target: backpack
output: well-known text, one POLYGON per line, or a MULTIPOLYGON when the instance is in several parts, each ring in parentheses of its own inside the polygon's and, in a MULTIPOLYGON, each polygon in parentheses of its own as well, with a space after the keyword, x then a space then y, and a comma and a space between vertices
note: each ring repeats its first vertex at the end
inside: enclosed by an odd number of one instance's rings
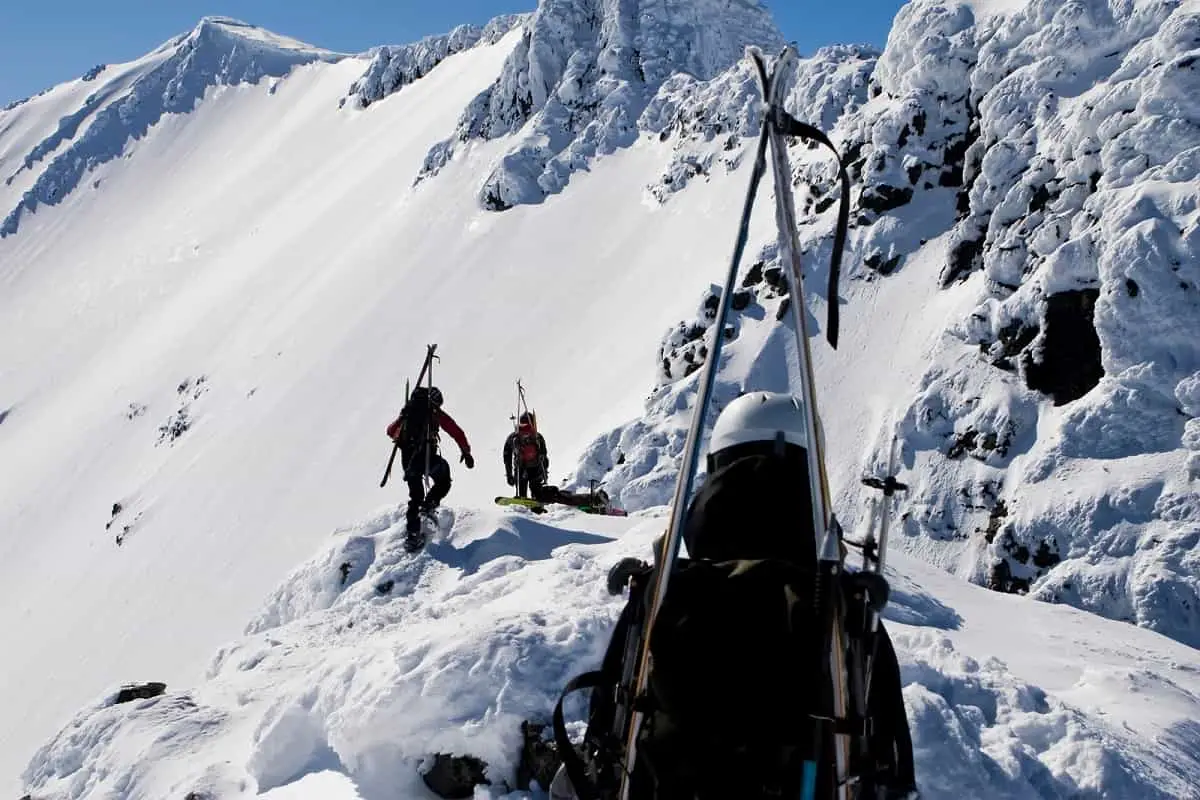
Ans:
MULTIPOLYGON (((680 558, 654 623, 647 690, 637 701, 630 698, 654 569, 622 562, 610 573, 609 592, 620 593, 620 582, 628 579, 630 596, 610 640, 600 670, 580 675, 566 685, 552 716, 557 746, 579 800, 607 800, 618 796, 625 757, 624 733, 635 705, 643 714, 629 787, 631 800, 714 800, 800 797, 804 759, 816 758, 816 798, 831 797, 834 789, 833 740, 829 726, 834 715, 829 693, 828 649, 822 641, 824 627, 816 617, 816 573, 809 567, 774 559, 715 562, 680 558), (567 737, 561 705, 567 693, 592 688, 583 747, 581 759, 567 737)), ((893 724, 882 719, 895 708, 878 699, 899 691, 898 672, 894 688, 877 667, 865 718, 859 719, 859 732, 869 736, 872 764, 861 751, 851 751, 851 773, 863 778, 857 797, 865 798, 894 771, 893 724)), ((841 599, 853 602, 846 592, 835 592, 841 599)))
POLYGON ((520 437, 518 441, 518 457, 521 464, 527 466, 536 464, 540 458, 540 451, 535 435, 520 437))
POLYGON ((415 451, 431 444, 436 449, 439 432, 438 415, 434 411, 429 398, 428 387, 418 386, 412 392, 400 415, 402 423, 401 432, 401 447, 407 451, 415 451))

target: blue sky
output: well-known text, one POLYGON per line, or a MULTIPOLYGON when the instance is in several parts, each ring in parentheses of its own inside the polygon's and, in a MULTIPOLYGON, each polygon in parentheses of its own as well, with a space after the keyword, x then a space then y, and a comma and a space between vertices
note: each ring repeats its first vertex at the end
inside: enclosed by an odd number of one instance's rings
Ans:
MULTIPOLYGON (((359 52, 375 45, 405 43, 426 35, 445 32, 460 23, 482 23, 499 13, 533 10, 537 0, 262 0, 0 0, 0 106, 79 76, 95 64, 127 61, 142 55, 173 36, 191 29, 202 15, 227 15, 334 51, 359 52)), ((786 35, 797 43, 802 54, 829 43, 860 42, 882 45, 902 0, 842 0, 833 4, 813 0, 763 0, 786 35)))

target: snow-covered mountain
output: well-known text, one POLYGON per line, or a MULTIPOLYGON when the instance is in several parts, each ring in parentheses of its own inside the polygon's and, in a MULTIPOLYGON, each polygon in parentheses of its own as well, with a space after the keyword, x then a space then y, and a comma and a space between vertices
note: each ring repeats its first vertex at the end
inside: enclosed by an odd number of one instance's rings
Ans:
MULTIPOLYGON (((914 1, 900 12, 884 52, 830 48, 802 62, 790 102, 798 117, 820 122, 845 152, 858 193, 851 237, 852 285, 844 293, 849 332, 841 353, 817 346, 823 400, 838 416, 827 420, 834 483, 849 516, 856 512, 857 476, 875 458, 893 426, 902 437, 906 462, 920 478, 904 505, 906 537, 901 546, 974 582, 1073 605, 1157 630, 1200 647, 1200 457, 1196 394, 1200 373, 1200 216, 1197 204, 1200 109, 1195 103, 1200 36, 1200 4, 1096 2, 1033 2, 983 17, 970 6, 914 1)), ((668 333, 659 351, 665 365, 643 418, 596 439, 578 476, 609 480, 631 507, 654 506, 667 498, 687 421, 675 412, 686 405, 715 303, 711 290, 700 298, 701 312, 668 333)), ((752 328, 748 343, 734 345, 719 399, 771 379, 764 372, 777 363, 788 339, 776 324, 780 271, 770 244, 745 282, 737 336, 752 328)), ((804 207, 801 231, 820 293, 834 213, 832 165, 816 151, 798 170, 804 207)), ((700 89, 677 115, 718 143, 730 128, 728 113, 700 89)), ((684 136, 677 145, 698 174, 707 174, 717 147, 695 146, 684 136)))
MULTIPOLYGON (((187 796, 425 796, 415 766, 435 752, 469 752, 488 762, 493 794, 507 792, 522 720, 538 717, 569 674, 593 665, 617 608, 597 579, 620 555, 645 552, 662 524, 749 167, 760 108, 742 47, 782 43, 765 9, 752 0, 543 2, 535 12, 363 54, 331 54, 232 20, 212 18, 138 61, 105 67, 0 112, 0 287, 0 619, 6 642, 0 775, 36 798, 187 796), (382 432, 429 342, 440 344, 434 376, 479 459, 472 472, 452 458, 454 528, 415 561, 395 548, 402 484, 377 485, 390 447, 382 432), (628 521, 492 512, 515 378, 523 378, 549 441, 553 474, 576 486, 596 477, 636 515, 628 521), (165 681, 165 695, 113 705, 110 690, 129 680, 165 681)), ((863 46, 828 47, 800 61, 788 97, 792 114, 824 127, 846 155, 856 189, 839 351, 814 340, 833 490, 844 522, 862 522, 858 476, 874 469, 893 430, 901 437, 908 481, 893 616, 927 795, 1185 797, 1198 780, 1200 503, 1200 284, 1195 56, 1200 52, 1200 3, 1121 0, 916 2, 904 7, 882 53, 863 46), (961 578, 1139 625, 969 586, 961 578)), ((719 378, 717 409, 743 389, 793 386, 792 343, 770 212, 758 209, 719 378)), ((814 327, 819 329, 836 194, 828 155, 793 148, 814 327)))

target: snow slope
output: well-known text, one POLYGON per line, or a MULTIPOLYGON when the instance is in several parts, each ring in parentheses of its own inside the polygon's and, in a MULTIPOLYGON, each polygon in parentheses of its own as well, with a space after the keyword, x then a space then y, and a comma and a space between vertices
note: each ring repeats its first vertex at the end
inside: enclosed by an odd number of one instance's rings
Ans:
POLYGON ((473 203, 478 183, 504 151, 506 141, 472 144, 434 180, 411 186, 428 148, 453 129, 460 109, 493 81, 522 35, 515 31, 497 42, 450 55, 423 78, 363 110, 338 102, 369 67, 370 57, 310 61, 278 79, 212 87, 189 114, 166 114, 113 160, 95 162, 82 185, 57 202, 20 215, 20 229, 0 242, 0 533, 0 602, 5 640, 23 643, 7 654, 0 700, 13 724, 0 728, 0 775, 14 776, 32 750, 102 686, 152 673, 173 683, 195 681, 200 664, 330 528, 406 491, 400 481, 377 487, 390 447, 383 433, 429 341, 440 345, 435 377, 480 459, 475 471, 464 470, 451 443, 455 503, 486 505, 497 492, 514 379, 523 378, 550 444, 555 474, 566 472, 595 432, 636 414, 655 367, 642 348, 689 305, 676 288, 720 268, 740 200, 734 186, 701 186, 667 209, 643 201, 645 180, 670 159, 670 145, 647 140, 615 154, 604 170, 577 176, 571 197, 497 216, 473 203))
MULTIPOLYGON (((168 687, 165 696, 116 705, 99 697, 36 754, 25 774, 25 789, 35 798, 283 797, 374 800, 433 797, 420 780, 436 753, 469 754, 486 761, 489 785, 477 788, 474 797, 545 797, 515 787, 522 720, 545 722, 566 680, 597 665, 621 602, 604 591, 607 569, 626 554, 647 558, 667 519, 661 510, 622 520, 561 511, 537 517, 527 513, 456 509, 443 515, 454 525, 417 557, 403 552, 403 507, 391 506, 342 531, 277 588, 240 638, 221 648, 196 686, 168 687)), ((1200 771, 1200 669, 1193 650, 1157 634, 1071 609, 986 591, 901 554, 888 575, 895 589, 886 617, 898 651, 923 798, 1105 797, 1114 800, 1196 798, 1200 771), (1022 643, 997 655, 997 641, 1022 643)))
MULTIPOLYGON (((1200 42, 1200 5, 1194 2, 1051 1, 977 7, 917 0, 901 9, 884 52, 830 48, 801 61, 788 103, 797 118, 819 121, 843 150, 855 187, 840 351, 813 344, 829 446, 831 479, 845 521, 860 522, 858 477, 875 463, 895 430, 920 478, 905 502, 902 547, 961 576, 1002 591, 1029 593, 1157 630, 1200 646, 1200 506, 1196 411, 1200 374, 1200 211, 1200 120, 1194 102, 1200 42)), ((667 331, 658 357, 692 364, 659 375, 642 416, 597 438, 574 478, 610 481, 630 508, 665 502, 683 441, 695 380, 681 374, 702 362, 698 338, 713 317, 702 315, 667 331)), ((797 386, 777 365, 790 342, 774 321, 782 294, 775 251, 765 243, 743 271, 746 302, 716 398, 722 403, 744 388, 797 386)), ((683 177, 717 177, 716 160, 736 164, 746 145, 730 145, 728 132, 746 133, 737 100, 745 79, 737 72, 683 88, 669 108, 683 177)), ((813 330, 819 331, 835 201, 832 165, 825 152, 796 147, 801 239, 810 266, 813 330)), ((659 192, 665 203, 682 193, 659 192)))
MULTIPOLYGON (((334 527, 405 496, 398 482, 377 488, 389 446, 382 433, 429 341, 440 345, 435 374, 480 463, 467 472, 450 444, 459 550, 501 525, 483 511, 496 493, 514 378, 523 378, 550 444, 554 477, 602 477, 626 506, 657 514, 674 478, 712 293, 724 270, 748 174, 746 147, 758 121, 749 72, 733 63, 745 42, 779 43, 757 2, 596 3, 594 19, 551 0, 501 38, 346 56, 315 51, 236 24, 213 20, 153 53, 0 113, 5 212, 16 227, 0 243, 0 627, 7 642, 0 736, 0 781, 17 774, 40 743, 106 686, 143 678, 222 691, 229 660, 203 685, 200 667, 334 527), (657 67, 638 78, 629 48, 640 45, 657 67), (161 87, 178 85, 188 102, 176 108, 161 87)), ((1140 794, 1149 779, 1178 788, 1194 777, 1195 733, 1170 708, 1194 705, 1194 651, 1141 629, 960 586, 958 577, 1073 604, 1196 644, 1196 436, 1194 130, 1188 83, 1198 21, 1196 2, 919 3, 905 7, 886 49, 830 47, 800 62, 788 103, 798 116, 823 123, 846 152, 856 186, 840 351, 814 341, 836 508, 850 526, 862 522, 858 480, 896 429, 914 482, 894 544, 948 572, 907 561, 901 570, 957 610, 957 592, 985 604, 977 639, 951 638, 978 662, 961 661, 919 630, 906 645, 925 742, 957 742, 963 786, 990 779, 1002 796, 1026 797, 1031 785, 1140 794), (1121 716, 1138 735, 1107 728, 1078 683, 1072 660, 1100 664, 1103 685, 1141 656, 1177 662, 1093 695, 1113 704, 1147 696, 1146 711, 1121 716), (1034 661, 1020 653, 1030 634, 1007 620, 1041 619, 1049 642, 1090 624, 1103 636, 1034 661), (1046 377, 1055 358, 1082 365, 1062 387, 1046 377), (981 684, 981 716, 953 707, 981 684), (1013 247, 1030 247, 1029 270, 1014 269, 1013 247), (1011 679, 986 663, 998 651, 1015 671, 1011 679), (1031 686, 1076 707, 1044 707, 1031 686)), ((329 742, 324 715, 341 720, 347 704, 320 706, 317 723, 287 721, 241 773, 263 713, 221 698, 193 717, 152 702, 150 718, 207 732, 237 758, 159 770, 121 757, 160 735, 148 727, 107 727, 126 712, 104 709, 63 731, 117 748, 92 766, 59 737, 34 763, 29 781, 62 789, 119 774, 154 796, 168 781, 284 791, 295 776, 331 767, 373 793, 420 753, 356 728, 356 745, 329 742)), ((717 404, 745 389, 795 385, 782 363, 792 350, 769 212, 756 215, 717 404)), ((828 156, 796 147, 803 242, 811 268, 813 329, 820 329, 833 195, 828 156)), ((542 708, 555 680, 593 656, 614 608, 556 616, 582 649, 562 652, 517 705, 542 708)), ((316 626, 318 591, 301 583, 270 598, 257 625, 316 626)), ((425 593, 462 611, 489 596, 480 583, 452 585, 461 564, 425 593)), ((461 734, 499 766, 503 726, 461 734)), ((281 672, 341 668, 297 647, 281 672)), ((396 676, 387 642, 380 658, 354 668, 382 674, 374 700, 396 676)), ((394 535, 394 513, 357 546, 383 553, 394 535)), ((549 599, 532 585, 504 612, 528 616, 549 599)), ((525 528, 499 540, 517 547, 563 534, 525 528)), ((198 741, 185 730, 161 743, 190 751, 198 741)), ((458 642, 423 639, 453 662, 458 642)), ((471 674, 480 686, 498 675, 485 665, 471 674)))

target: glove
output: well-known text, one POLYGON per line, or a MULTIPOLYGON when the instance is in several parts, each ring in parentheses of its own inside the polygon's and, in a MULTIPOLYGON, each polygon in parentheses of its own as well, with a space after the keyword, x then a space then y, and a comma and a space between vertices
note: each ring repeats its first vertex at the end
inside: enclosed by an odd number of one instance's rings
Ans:
POLYGON ((516 482, 514 474, 508 473, 506 477, 507 484, 510 486, 514 486, 516 482))
POLYGON ((472 455, 468 452, 464 452, 461 456, 461 461, 465 463, 468 469, 473 469, 474 465, 474 460, 472 455))

